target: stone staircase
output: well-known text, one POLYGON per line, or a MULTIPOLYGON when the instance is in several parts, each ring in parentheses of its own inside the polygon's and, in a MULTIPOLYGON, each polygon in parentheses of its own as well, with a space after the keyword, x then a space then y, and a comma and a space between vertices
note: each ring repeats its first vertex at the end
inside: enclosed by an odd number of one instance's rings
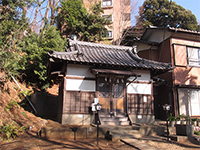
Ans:
POLYGON ((113 125, 115 126, 111 125, 101 125, 100 127, 103 131, 104 129, 105 137, 106 139, 114 141, 122 139, 129 139, 136 138, 140 138, 142 137, 140 133, 139 132, 140 126, 135 125, 129 126, 113 125))
POLYGON ((100 114, 99 113, 99 118, 102 126, 103 125, 119 125, 124 126, 128 126, 132 123, 128 120, 130 119, 125 115, 123 114, 119 114, 115 116, 100 114))
POLYGON ((137 124, 133 123, 133 124, 128 126, 116 125, 100 125, 100 127, 104 134, 106 139, 108 139, 114 141, 122 139, 139 139, 148 136, 163 136, 164 138, 165 132, 164 134, 165 129, 166 128, 161 125, 147 124, 137 124))

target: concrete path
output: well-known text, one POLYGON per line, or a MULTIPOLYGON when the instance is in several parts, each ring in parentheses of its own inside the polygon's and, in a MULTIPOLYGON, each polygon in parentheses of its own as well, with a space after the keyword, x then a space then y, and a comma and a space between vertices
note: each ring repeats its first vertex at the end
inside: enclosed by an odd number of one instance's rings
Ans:
POLYGON ((139 140, 135 139, 121 139, 121 141, 131 146, 140 150, 160 150, 143 142, 139 140))

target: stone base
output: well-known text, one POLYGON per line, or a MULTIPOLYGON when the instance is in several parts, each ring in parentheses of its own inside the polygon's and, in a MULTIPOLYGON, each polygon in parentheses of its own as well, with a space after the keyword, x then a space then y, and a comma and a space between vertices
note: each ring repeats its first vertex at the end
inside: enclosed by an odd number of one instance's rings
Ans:
POLYGON ((181 124, 179 125, 174 126, 176 127, 176 135, 189 136, 194 136, 194 125, 186 125, 182 124, 184 125, 181 124))
POLYGON ((151 115, 129 115, 129 117, 132 123, 134 123, 147 124, 155 122, 155 116, 151 115))
POLYGON ((184 142, 188 140, 188 137, 186 136, 181 136, 175 135, 171 135, 170 138, 172 140, 180 142, 184 142))
MULTIPOLYGON (((47 139, 49 140, 56 139, 60 140, 73 139, 81 139, 92 138, 96 138, 97 136, 97 129, 96 127, 88 126, 72 126, 70 127, 45 127, 41 129, 40 134, 41 138, 47 139)), ((105 133, 99 128, 99 138, 103 138, 105 137, 105 133)))
POLYGON ((76 125, 88 125, 92 124, 93 118, 93 116, 89 114, 62 114, 61 124, 76 125))
POLYGON ((171 135, 175 135, 176 133, 176 128, 174 127, 168 127, 169 131, 170 136, 171 135))
POLYGON ((140 127, 139 132, 142 136, 153 136, 157 135, 164 136, 165 134, 165 127, 164 126, 150 125, 144 125, 140 127))

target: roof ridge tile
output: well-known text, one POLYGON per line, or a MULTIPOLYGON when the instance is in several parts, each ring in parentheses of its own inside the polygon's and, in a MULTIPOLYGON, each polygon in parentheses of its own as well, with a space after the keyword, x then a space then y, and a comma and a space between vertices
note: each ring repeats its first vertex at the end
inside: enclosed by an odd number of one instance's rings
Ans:
POLYGON ((70 46, 78 44, 78 45, 82 45, 96 47, 100 47, 112 49, 114 48, 115 49, 122 50, 126 51, 127 49, 131 49, 133 48, 129 46, 125 46, 111 45, 99 43, 95 43, 83 41, 74 40, 68 39, 69 43, 70 46))

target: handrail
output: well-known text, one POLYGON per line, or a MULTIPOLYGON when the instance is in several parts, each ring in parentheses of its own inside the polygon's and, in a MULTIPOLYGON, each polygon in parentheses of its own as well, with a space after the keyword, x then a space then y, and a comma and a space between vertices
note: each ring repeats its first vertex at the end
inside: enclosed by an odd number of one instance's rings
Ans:
POLYGON ((23 94, 29 103, 33 110, 34 110, 35 114, 37 114, 37 111, 29 99, 20 86, 13 76, 11 74, 11 77, 20 89, 23 94))

